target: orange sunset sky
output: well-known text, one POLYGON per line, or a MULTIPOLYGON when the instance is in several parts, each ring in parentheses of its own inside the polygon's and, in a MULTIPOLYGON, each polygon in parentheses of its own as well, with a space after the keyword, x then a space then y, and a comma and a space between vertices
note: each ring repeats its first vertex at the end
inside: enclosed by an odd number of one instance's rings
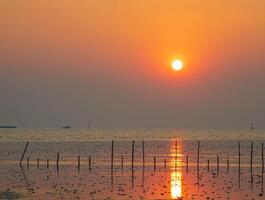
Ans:
POLYGON ((1 93, 0 104, 1 108, 0 124, 16 124, 21 127, 55 127, 68 124, 78 127, 84 126, 91 119, 95 127, 122 127, 230 128, 248 128, 251 121, 264 129, 265 108, 265 0, 259 0, 135 0, 131 1, 117 0, 0 0, 0 89, 1 93), (184 61, 184 69, 178 72, 172 70, 171 63, 176 57, 184 61))

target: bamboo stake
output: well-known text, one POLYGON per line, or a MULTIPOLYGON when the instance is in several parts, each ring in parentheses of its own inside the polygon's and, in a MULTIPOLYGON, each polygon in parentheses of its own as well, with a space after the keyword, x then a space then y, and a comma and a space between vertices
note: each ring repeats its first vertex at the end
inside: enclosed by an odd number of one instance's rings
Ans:
POLYGON ((262 168, 262 172, 264 172, 264 145, 262 141, 261 148, 261 162, 262 168))
POLYGON ((240 188, 240 182, 241 184, 240 176, 241 178, 240 172, 241 174, 241 151, 240 146, 241 148, 240 142, 238 142, 238 188, 240 188))
POLYGON ((113 165, 114 151, 114 141, 112 141, 111 150, 111 174, 113 174, 113 165))
POLYGON ((177 169, 177 139, 175 142, 175 172, 177 169))
POLYGON ((131 162, 132 166, 132 170, 131 168, 132 173, 131 176, 132 184, 132 188, 134 188, 134 139, 132 142, 132 164, 131 162))
POLYGON ((22 156, 20 160, 20 167, 22 164, 22 162, 25 154, 28 146, 29 144, 29 142, 27 142, 23 152, 22 156))
POLYGON ((142 159, 143 165, 143 169, 145 166, 145 144, 143 140, 142 143, 142 157, 143 161, 142 159))
POLYGON ((251 144, 251 150, 250 163, 250 169, 252 175, 253 166, 252 168, 253 162, 253 141, 251 144))
POLYGON ((78 167, 78 173, 80 170, 80 156, 79 154, 77 161, 78 159, 78 164, 77 169, 78 167))
POLYGON ((199 172, 199 168, 200 156, 200 141, 198 141, 198 145, 197 154, 197 169, 199 172))
POLYGON ((241 158, 241 152, 240 145, 240 141, 238 144, 238 162, 239 174, 240 172, 241 158))
POLYGON ((89 171, 91 171, 91 156, 89 156, 89 171))
POLYGON ((189 158, 187 154, 186 159, 186 173, 188 173, 189 162, 189 158))
POLYGON ((229 171, 230 165, 229 158, 227 160, 227 174, 229 171))
POLYGON ((134 141, 132 141, 132 164, 131 162, 132 166, 132 173, 134 170, 134 141))
POLYGON ((59 172, 59 161, 60 153, 58 151, 57 155, 57 159, 56 163, 57 167, 57 172, 59 172))
POLYGON ((156 157, 154 157, 154 172, 156 172, 156 157))
POLYGON ((217 175, 219 172, 219 156, 217 156, 217 175))
POLYGON ((123 166, 124 158, 122 154, 121 163, 121 168, 123 174, 123 166))
POLYGON ((29 156, 27 159, 27 170, 29 170, 29 156))

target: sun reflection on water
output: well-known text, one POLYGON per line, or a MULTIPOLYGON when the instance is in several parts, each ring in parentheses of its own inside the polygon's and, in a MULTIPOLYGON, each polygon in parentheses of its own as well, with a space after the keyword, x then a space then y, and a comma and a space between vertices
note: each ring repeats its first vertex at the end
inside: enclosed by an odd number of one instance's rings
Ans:
POLYGON ((171 198, 173 199, 177 199, 182 197, 182 186, 181 177, 182 175, 180 171, 174 172, 175 171, 171 172, 171 198))
POLYGON ((178 199, 182 197, 182 177, 181 164, 181 160, 182 154, 178 151, 181 149, 182 149, 181 143, 176 143, 174 140, 174 144, 171 147, 171 198, 174 199, 178 199))

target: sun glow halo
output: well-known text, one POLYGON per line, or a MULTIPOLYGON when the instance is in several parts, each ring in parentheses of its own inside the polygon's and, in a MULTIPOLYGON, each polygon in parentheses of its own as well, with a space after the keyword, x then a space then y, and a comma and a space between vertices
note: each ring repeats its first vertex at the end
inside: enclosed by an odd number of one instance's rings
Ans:
POLYGON ((183 62, 181 60, 177 59, 178 60, 174 60, 171 65, 172 65, 172 69, 176 71, 180 71, 183 67, 183 62))

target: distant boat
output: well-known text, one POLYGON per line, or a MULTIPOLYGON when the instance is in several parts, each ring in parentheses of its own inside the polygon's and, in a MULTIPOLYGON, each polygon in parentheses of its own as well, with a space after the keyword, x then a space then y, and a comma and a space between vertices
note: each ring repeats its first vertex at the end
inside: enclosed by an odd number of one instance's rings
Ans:
POLYGON ((251 128, 249 129, 254 130, 254 124, 255 123, 251 122, 251 128))
POLYGON ((72 127, 68 125, 60 128, 64 129, 71 129, 72 127))
POLYGON ((3 125, 5 126, 0 126, 0 128, 4 129, 7 128, 18 128, 15 126, 7 126, 3 125))

